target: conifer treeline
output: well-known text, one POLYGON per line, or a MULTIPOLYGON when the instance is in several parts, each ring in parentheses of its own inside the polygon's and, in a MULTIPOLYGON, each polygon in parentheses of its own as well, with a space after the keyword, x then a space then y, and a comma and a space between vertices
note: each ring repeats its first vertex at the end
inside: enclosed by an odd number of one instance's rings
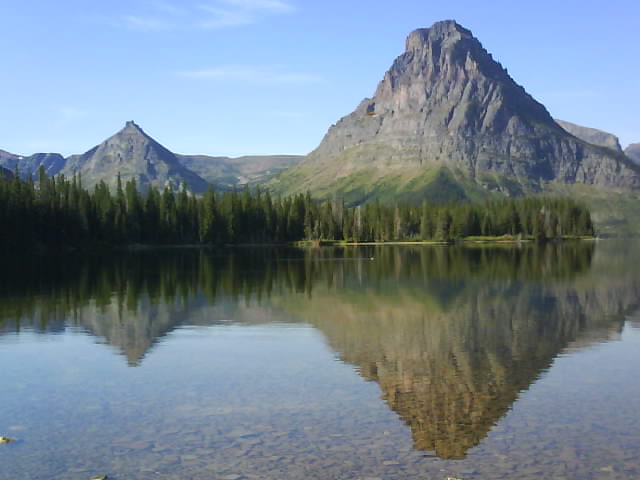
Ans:
POLYGON ((48 178, 41 169, 38 182, 14 178, 0 181, 0 223, 3 228, 0 245, 11 248, 30 248, 37 245, 79 247, 90 245, 161 244, 207 244, 276 243, 303 240, 392 241, 415 240, 431 240, 448 241, 471 236, 521 235, 539 240, 551 239, 566 235, 593 235, 593 227, 589 210, 568 198, 535 198, 503 199, 483 204, 433 205, 426 203, 420 206, 387 206, 376 202, 351 208, 338 201, 313 202, 309 194, 274 199, 268 192, 245 190, 221 193, 208 192, 201 197, 192 196, 183 186, 176 190, 170 185, 161 190, 152 186, 146 194, 139 193, 135 179, 123 184, 118 176, 115 192, 111 192, 105 182, 100 182, 91 192, 83 188, 78 178, 48 178))

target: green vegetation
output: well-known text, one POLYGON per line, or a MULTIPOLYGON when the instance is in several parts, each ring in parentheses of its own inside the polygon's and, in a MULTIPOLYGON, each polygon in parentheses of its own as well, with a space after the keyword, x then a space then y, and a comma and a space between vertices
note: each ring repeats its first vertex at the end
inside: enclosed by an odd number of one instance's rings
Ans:
POLYGON ((616 236, 622 237, 640 235, 640 192, 608 188, 579 184, 569 185, 554 183, 548 185, 545 189, 547 194, 557 196, 570 196, 586 206, 590 211, 599 235, 611 237, 616 236))
POLYGON ((184 185, 175 191, 170 183, 161 191, 152 186, 144 196, 139 191, 134 178, 123 185, 118 175, 116 191, 113 195, 104 182, 99 182, 91 192, 83 188, 79 178, 47 178, 41 168, 38 185, 32 180, 20 180, 18 175, 9 180, 0 180, 0 221, 6 232, 0 240, 0 246, 9 250, 58 247, 71 248, 141 244, 199 244, 204 245, 254 243, 281 243, 304 240, 340 240, 356 242, 420 241, 427 240, 448 242, 471 236, 519 236, 541 241, 569 236, 593 236, 593 227, 589 210, 569 199, 541 197, 497 200, 481 204, 462 204, 383 205, 378 201, 348 209, 344 201, 313 202, 309 193, 276 199, 258 189, 252 193, 247 186, 242 192, 215 193, 211 190, 199 198, 189 193, 184 185))
POLYGON ((372 166, 368 168, 361 168, 347 174, 335 170, 335 166, 327 165, 326 171, 317 166, 297 165, 278 177, 270 186, 276 193, 293 194, 303 191, 311 191, 314 199, 324 200, 338 197, 344 199, 347 206, 354 206, 375 199, 387 204, 395 203, 418 204, 424 201, 442 204, 458 202, 479 202, 499 197, 498 193, 490 192, 461 172, 444 167, 426 167, 420 166, 398 169, 372 166))
POLYGON ((326 169, 313 169, 306 163, 292 168, 270 185, 272 192, 291 194, 305 190, 311 191, 314 200, 344 199, 348 207, 363 204, 375 199, 388 206, 395 203, 418 205, 425 201, 431 204, 442 204, 466 202, 479 203, 510 197, 536 196, 569 197, 588 208, 600 236, 640 236, 640 193, 635 191, 583 184, 540 183, 524 178, 517 178, 495 172, 483 171, 474 179, 464 172, 446 167, 421 167, 398 169, 379 169, 374 165, 345 174, 332 165, 326 165, 326 169), (330 182, 326 177, 333 177, 330 182))

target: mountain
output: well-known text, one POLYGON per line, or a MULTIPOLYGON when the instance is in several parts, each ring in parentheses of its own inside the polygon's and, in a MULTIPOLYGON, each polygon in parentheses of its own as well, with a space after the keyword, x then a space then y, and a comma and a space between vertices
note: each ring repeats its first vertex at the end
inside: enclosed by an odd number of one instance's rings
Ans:
POLYGON ((208 183, 198 175, 182 165, 175 154, 171 152, 148 135, 136 124, 132 121, 128 121, 123 129, 97 146, 81 155, 74 155, 66 159, 66 164, 61 173, 70 176, 76 173, 81 175, 83 186, 91 187, 101 181, 113 186, 119 173, 123 182, 135 178, 140 189, 146 190, 150 184, 163 188, 168 182, 172 182, 176 188, 184 181, 190 190, 197 193, 207 191, 208 183))
POLYGON ((564 130, 578 138, 589 143, 611 149, 622 154, 623 151, 620 145, 618 137, 610 133, 595 129, 574 124, 566 121, 555 119, 555 120, 564 130))
POLYGON ((640 143, 636 143, 628 146, 624 151, 625 154, 637 164, 640 164, 640 143))
POLYGON ((63 156, 57 153, 38 153, 25 157, 0 150, 0 165, 13 172, 18 167, 21 178, 26 179, 31 175, 35 178, 37 178, 40 166, 44 167, 47 176, 53 176, 60 172, 64 166, 65 160, 63 156))
POLYGON ((217 157, 202 155, 182 155, 178 154, 177 157, 181 164, 193 171, 209 182, 218 187, 227 188, 243 184, 258 185, 266 182, 288 168, 298 163, 304 157, 293 155, 245 156, 235 158, 225 157, 217 157))
POLYGON ((443 201, 487 198, 492 192, 513 195, 540 192, 550 183, 591 185, 629 189, 640 189, 640 168, 620 153, 587 143, 568 133, 555 122, 544 106, 531 97, 483 47, 470 31, 453 21, 441 21, 430 27, 413 31, 407 38, 405 52, 396 59, 379 84, 373 98, 365 98, 354 111, 331 126, 320 145, 301 162, 278 177, 270 184, 274 191, 287 194, 310 190, 318 199, 339 195, 352 205, 370 198, 378 198, 384 201, 420 201, 424 199, 443 201))
POLYGON ((11 164, 11 162, 15 162, 19 157, 19 156, 8 152, 3 150, 0 150, 0 166, 2 166, 5 168, 9 168, 6 166, 11 164))
POLYGON ((149 183, 162 186, 170 179, 176 186, 185 180, 193 192, 204 192, 208 187, 208 183, 219 189, 230 189, 236 185, 257 185, 265 183, 283 171, 299 162, 303 156, 289 155, 246 156, 234 158, 224 156, 218 157, 203 155, 188 155, 174 154, 150 137, 135 122, 127 122, 125 128, 98 146, 81 155, 72 155, 66 159, 57 153, 37 153, 30 156, 21 156, 0 150, 0 166, 12 172, 18 167, 21 177, 26 179, 30 174, 37 179, 40 166, 44 166, 45 172, 49 177, 62 173, 69 176, 79 172, 82 178, 83 185, 91 187, 102 180, 113 186, 118 172, 124 181, 134 177, 144 189, 149 183))
POLYGON ((0 178, 7 180, 12 178, 13 177, 13 173, 9 170, 3 167, 0 167, 0 178))

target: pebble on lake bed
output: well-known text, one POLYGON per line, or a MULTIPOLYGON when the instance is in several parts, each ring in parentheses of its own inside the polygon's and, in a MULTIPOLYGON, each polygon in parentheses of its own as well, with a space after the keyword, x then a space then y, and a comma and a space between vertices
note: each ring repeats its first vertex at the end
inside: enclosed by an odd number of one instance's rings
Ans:
POLYGON ((7 444, 11 443, 15 441, 14 439, 2 436, 0 436, 0 444, 7 444))

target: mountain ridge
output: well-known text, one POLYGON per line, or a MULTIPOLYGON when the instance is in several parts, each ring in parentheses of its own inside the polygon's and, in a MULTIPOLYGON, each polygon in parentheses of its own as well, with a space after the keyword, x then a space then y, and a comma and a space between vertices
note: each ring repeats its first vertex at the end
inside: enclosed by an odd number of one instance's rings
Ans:
POLYGON ((563 120, 555 119, 556 122, 566 131, 578 138, 591 144, 611 149, 619 153, 623 153, 618 137, 608 132, 593 128, 579 125, 563 120))
POLYGON ((13 173, 17 168, 21 178, 26 179, 31 175, 33 178, 37 178, 40 166, 44 167, 46 176, 53 176, 59 173, 65 164, 65 160, 63 156, 58 153, 37 153, 27 156, 17 155, 0 149, 0 165, 13 173))

